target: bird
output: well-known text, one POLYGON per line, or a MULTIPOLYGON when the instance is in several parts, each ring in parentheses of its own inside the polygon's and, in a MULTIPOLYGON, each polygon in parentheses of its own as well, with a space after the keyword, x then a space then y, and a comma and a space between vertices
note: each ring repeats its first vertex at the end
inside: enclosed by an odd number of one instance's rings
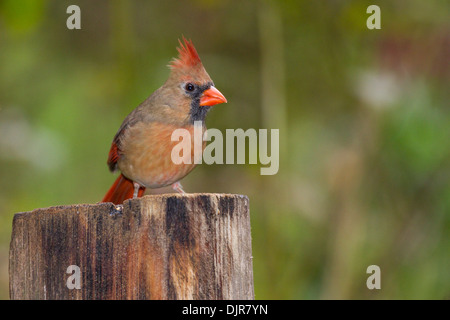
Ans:
MULTIPOLYGON (((184 193, 180 180, 193 170, 196 165, 194 161, 179 164, 175 164, 171 156, 173 147, 179 142, 171 140, 172 133, 177 129, 185 129, 191 136, 192 146, 191 150, 194 150, 194 123, 201 122, 203 134, 206 130, 205 119, 212 106, 222 103, 227 103, 227 99, 215 86, 210 76, 206 71, 192 42, 183 36, 182 40, 178 39, 178 57, 172 59, 169 65, 170 73, 167 81, 136 108, 125 118, 114 137, 108 155, 107 164, 111 172, 120 171, 119 175, 104 197, 102 202, 111 202, 117 205, 128 199, 141 197, 147 188, 159 188, 171 185, 174 190, 180 193, 184 193)), ((202 152, 206 145, 203 141, 202 152)), ((194 160, 194 151, 191 155, 194 160)))

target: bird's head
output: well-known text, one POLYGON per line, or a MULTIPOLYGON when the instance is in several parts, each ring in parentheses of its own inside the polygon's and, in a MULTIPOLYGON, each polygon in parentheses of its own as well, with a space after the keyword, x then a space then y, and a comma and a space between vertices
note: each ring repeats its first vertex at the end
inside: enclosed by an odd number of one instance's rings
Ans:
POLYGON ((188 112, 190 121, 204 120, 207 112, 214 105, 228 102, 223 94, 215 87, 213 82, 203 66, 196 50, 191 41, 183 37, 183 41, 179 40, 179 46, 177 49, 179 53, 178 58, 173 59, 169 66, 172 71, 166 84, 170 86, 177 98, 179 106, 188 112))

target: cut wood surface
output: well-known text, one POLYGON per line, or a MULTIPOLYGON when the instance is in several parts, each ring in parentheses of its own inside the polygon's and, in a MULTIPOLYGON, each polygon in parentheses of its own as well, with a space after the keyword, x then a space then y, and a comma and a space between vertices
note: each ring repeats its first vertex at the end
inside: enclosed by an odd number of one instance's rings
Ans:
POLYGON ((52 207, 14 215, 10 254, 10 299, 250 299, 254 298, 249 207, 249 202, 246 196, 226 194, 166 194, 149 196, 125 201, 124 206, 116 206, 111 203, 88 204, 52 207), (80 289, 72 287, 78 281, 80 289))

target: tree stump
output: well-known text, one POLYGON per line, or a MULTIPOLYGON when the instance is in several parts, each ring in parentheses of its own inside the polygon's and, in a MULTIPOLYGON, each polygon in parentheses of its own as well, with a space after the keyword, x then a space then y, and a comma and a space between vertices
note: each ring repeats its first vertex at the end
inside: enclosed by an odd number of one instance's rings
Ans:
POLYGON ((123 206, 116 206, 111 203, 88 204, 53 207, 15 214, 14 218, 10 254, 10 299, 254 299, 249 204, 247 196, 223 194, 167 194, 149 196, 125 201, 123 206))

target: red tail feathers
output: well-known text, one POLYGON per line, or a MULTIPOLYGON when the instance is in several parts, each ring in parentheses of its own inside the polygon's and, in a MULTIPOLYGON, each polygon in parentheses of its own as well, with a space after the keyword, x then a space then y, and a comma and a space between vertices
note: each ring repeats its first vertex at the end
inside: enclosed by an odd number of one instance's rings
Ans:
MULTIPOLYGON (((121 204, 127 199, 133 198, 134 191, 134 187, 133 182, 121 174, 120 174, 114 183, 108 191, 102 201, 103 202, 111 202, 115 204, 121 204)), ((145 193, 145 188, 141 187, 138 192, 138 197, 140 197, 145 193)))

